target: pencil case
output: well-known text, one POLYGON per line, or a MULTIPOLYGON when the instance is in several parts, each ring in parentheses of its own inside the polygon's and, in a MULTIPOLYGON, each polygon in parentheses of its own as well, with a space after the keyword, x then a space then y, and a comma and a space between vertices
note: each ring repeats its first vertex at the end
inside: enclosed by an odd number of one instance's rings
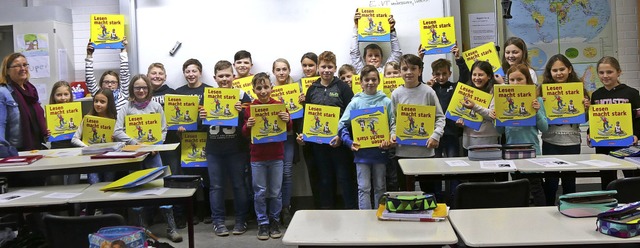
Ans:
POLYGON ((630 238, 640 234, 640 201, 632 203, 619 206, 598 214, 596 225, 599 232, 607 235, 622 238, 630 238))
POLYGON ((502 146, 495 144, 493 145, 476 145, 468 147, 468 159, 473 161, 490 160, 498 160, 502 159, 502 152, 501 150, 502 146))
POLYGON ((505 145, 503 150, 503 154, 502 155, 503 159, 514 159, 535 158, 536 156, 536 151, 534 147, 533 148, 534 144, 513 144, 505 145))
POLYGON ((414 192, 389 192, 385 193, 383 197, 385 202, 386 209, 390 212, 396 212, 415 211, 435 209, 437 206, 436 197, 432 194, 427 194, 421 191, 416 191, 414 192))
POLYGON ((198 188, 201 184, 201 177, 198 175, 171 175, 163 178, 164 182, 164 187, 171 188, 198 188))
POLYGON ((594 217, 603 212, 617 206, 618 202, 616 198, 612 197, 618 192, 615 190, 610 190, 608 191, 595 191, 574 193, 562 195, 559 198, 558 210, 565 216, 578 218, 583 217, 594 217))

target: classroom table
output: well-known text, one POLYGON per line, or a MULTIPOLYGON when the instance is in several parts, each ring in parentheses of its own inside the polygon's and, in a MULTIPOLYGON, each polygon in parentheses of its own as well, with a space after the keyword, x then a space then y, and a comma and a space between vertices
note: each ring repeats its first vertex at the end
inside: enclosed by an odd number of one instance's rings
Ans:
POLYGON ((348 246, 420 246, 418 247, 447 245, 457 243, 457 237, 448 221, 437 222, 379 221, 376 217, 376 210, 298 210, 294 215, 282 239, 284 245, 294 245, 300 247, 348 246))
POLYGON ((609 236, 596 231, 596 217, 582 218, 573 218, 562 215, 556 207, 525 207, 523 208, 501 208, 453 210, 449 211, 449 218, 458 235, 467 246, 474 247, 537 246, 548 246, 552 245, 565 247, 573 245, 577 247, 583 247, 587 245, 603 245, 627 243, 640 243, 640 236, 626 239, 609 236))
POLYGON ((187 214, 187 219, 189 246, 191 248, 195 247, 194 242, 193 213, 193 206, 192 197, 197 189, 193 188, 170 188, 165 192, 159 195, 136 195, 114 196, 116 192, 130 192, 145 189, 150 189, 162 187, 164 181, 160 180, 156 180, 131 190, 110 191, 104 192, 99 189, 110 183, 108 182, 96 183, 86 188, 80 196, 69 199, 69 203, 86 205, 88 211, 97 208, 107 208, 130 207, 149 206, 172 205, 184 204, 187 214))
MULTIPOLYGON (((46 198, 42 197, 54 193, 80 193, 90 186, 88 184, 77 184, 73 185, 67 185, 45 186, 34 187, 14 188, 9 188, 9 193, 21 190, 40 191, 40 193, 5 202, 0 202, 0 213, 24 213, 29 212, 50 211, 65 210, 72 211, 74 208, 69 207, 68 204, 69 199, 63 198, 46 198)), ((0 199, 7 195, 5 194, 0 194, 0 199)))
POLYGON ((51 157, 54 153, 67 152, 70 154, 79 152, 82 148, 66 148, 64 149, 44 150, 36 152, 21 152, 20 155, 25 155, 40 154, 45 155, 45 157, 28 165, 14 166, 0 166, 0 175, 5 176, 9 174, 20 173, 28 173, 31 175, 48 175, 79 174, 101 172, 111 171, 132 170, 140 169, 141 162, 145 159, 146 155, 134 158, 108 159, 91 159, 89 155, 51 157))

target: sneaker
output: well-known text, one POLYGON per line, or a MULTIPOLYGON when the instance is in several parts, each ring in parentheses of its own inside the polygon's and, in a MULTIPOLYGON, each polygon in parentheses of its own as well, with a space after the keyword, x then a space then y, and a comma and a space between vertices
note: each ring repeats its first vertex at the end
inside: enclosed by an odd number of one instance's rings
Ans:
POLYGON ((233 235, 240 235, 246 232, 247 230, 247 226, 246 222, 239 222, 241 223, 236 223, 232 231, 233 235))
POLYGON ((276 239, 281 237, 282 236, 282 232, 280 231, 279 222, 277 221, 271 221, 270 225, 270 229, 269 233, 270 237, 276 239))
POLYGON ((196 216, 194 215, 192 219, 193 223, 193 225, 196 225, 200 223, 200 219, 196 216))
POLYGON ((219 225, 214 225, 213 229, 215 234, 218 236, 227 236, 229 235, 229 231, 225 225, 223 224, 217 224, 219 225))
POLYGON ((182 236, 174 229, 167 228, 167 238, 173 242, 176 243, 182 242, 183 240, 182 236))
POLYGON ((213 222, 211 216, 207 216, 205 217, 204 217, 202 222, 206 224, 211 224, 213 222))
POLYGON ((263 225, 259 225, 258 228, 257 238, 260 240, 268 240, 270 235, 269 234, 269 225, 265 225, 267 224, 263 225))
POLYGON ((186 228, 187 224, 186 218, 183 216, 175 216, 175 220, 177 229, 182 229, 186 228))
POLYGON ((283 225, 286 227, 288 226, 292 218, 292 215, 290 211, 290 208, 286 207, 284 208, 283 208, 281 212, 283 225))

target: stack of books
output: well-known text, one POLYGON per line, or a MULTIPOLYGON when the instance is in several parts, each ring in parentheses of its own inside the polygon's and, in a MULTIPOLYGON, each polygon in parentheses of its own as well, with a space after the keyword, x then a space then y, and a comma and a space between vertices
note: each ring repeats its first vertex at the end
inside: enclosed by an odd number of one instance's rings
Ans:
POLYGON ((43 155, 27 155, 23 156, 16 156, 4 158, 0 159, 0 166, 14 166, 27 165, 32 163, 44 157, 43 155))
POLYGON ((102 154, 108 152, 114 152, 121 151, 124 146, 125 146, 125 142, 112 142, 108 143, 100 143, 91 145, 87 147, 82 148, 82 155, 87 155, 102 154))

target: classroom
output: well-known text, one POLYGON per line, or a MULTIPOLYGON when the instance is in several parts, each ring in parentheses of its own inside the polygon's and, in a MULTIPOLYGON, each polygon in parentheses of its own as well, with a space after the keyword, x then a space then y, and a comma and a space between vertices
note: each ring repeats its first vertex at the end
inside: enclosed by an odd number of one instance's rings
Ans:
POLYGON ((1 121, 0 158, 19 156, 27 165, 0 164, 0 184, 8 185, 8 194, 0 194, 0 228, 9 227, 0 236, 0 247, 5 247, 3 236, 19 235, 6 240, 7 247, 23 247, 15 241, 39 239, 55 248, 55 217, 111 218, 120 224, 146 227, 161 241, 177 247, 429 246, 440 247, 472 246, 619 245, 640 243, 639 236, 623 239, 593 228, 597 213, 584 218, 569 218, 560 206, 568 193, 591 194, 623 204, 640 201, 640 195, 629 190, 640 185, 640 163, 637 139, 640 135, 640 61, 638 28, 640 1, 626 0, 543 1, 453 0, 242 0, 227 2, 187 0, 131 1, 3 0, 0 16, 0 56, 4 58, 0 85, 1 121), (174 176, 144 184, 150 195, 101 190, 130 173, 143 169, 174 176), (135 150, 125 157, 96 159, 83 154, 84 146, 115 141, 135 150), (425 205, 429 220, 395 221, 393 200, 411 205, 425 205), (465 223, 519 218, 530 216, 527 224, 505 223, 487 229, 465 223), (173 188, 174 180, 194 180, 190 188, 173 188), (444 217, 431 217, 444 208, 444 217), (548 222, 563 223, 551 229, 548 222))

